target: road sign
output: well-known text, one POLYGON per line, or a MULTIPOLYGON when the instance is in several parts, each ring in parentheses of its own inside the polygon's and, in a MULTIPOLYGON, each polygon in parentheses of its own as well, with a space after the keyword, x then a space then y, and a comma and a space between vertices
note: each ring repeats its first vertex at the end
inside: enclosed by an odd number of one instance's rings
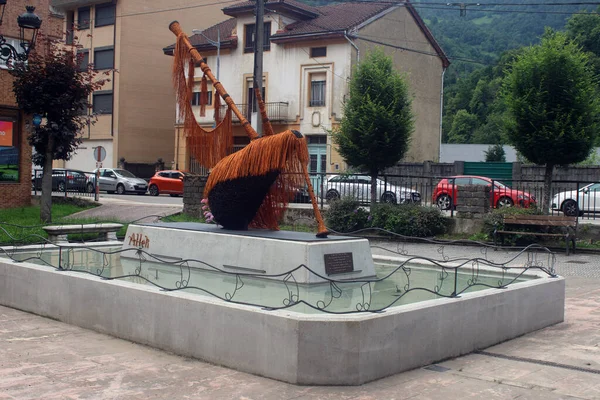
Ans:
POLYGON ((98 146, 93 148, 94 152, 93 151, 94 159, 98 162, 103 162, 106 157, 106 152, 105 148, 101 146, 98 146))
POLYGON ((103 166, 102 167, 102 162, 98 162, 97 160, 96 164, 96 168, 102 168, 103 166))

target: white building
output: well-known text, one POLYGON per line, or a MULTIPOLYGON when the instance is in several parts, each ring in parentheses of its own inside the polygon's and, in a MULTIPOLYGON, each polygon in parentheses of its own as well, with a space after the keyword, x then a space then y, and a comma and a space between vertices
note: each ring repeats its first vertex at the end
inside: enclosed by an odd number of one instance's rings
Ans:
MULTIPOLYGON (((263 60, 264 101, 275 132, 291 129, 298 130, 307 137, 311 159, 310 172, 336 172, 345 169, 345 164, 335 149, 327 132, 339 124, 353 67, 368 51, 380 43, 387 44, 383 48, 393 59, 398 70, 407 74, 413 97, 413 110, 416 116, 415 129, 406 161, 438 160, 440 146, 443 75, 449 61, 410 3, 346 3, 312 7, 292 0, 266 1, 265 10, 265 40, 263 60)), ((205 59, 213 73, 217 74, 217 49, 205 37, 215 42, 220 33, 220 58, 219 79, 243 113, 250 119, 253 89, 254 1, 248 1, 223 8, 223 12, 232 18, 204 30, 203 35, 197 34, 190 37, 190 41, 205 59)), ((176 167, 183 170, 195 170, 192 156, 187 150, 185 138, 180 125, 176 123, 175 158, 176 167)), ((234 128, 235 145, 241 146, 249 142, 239 122, 234 128)), ((211 128, 213 121, 212 98, 204 117, 196 117, 201 124, 211 128)), ((202 73, 197 67, 195 79, 197 83, 195 91, 199 92, 202 73)), ((173 55, 174 44, 164 49, 165 54, 173 55)), ((192 27, 181 26, 188 32, 192 27)))

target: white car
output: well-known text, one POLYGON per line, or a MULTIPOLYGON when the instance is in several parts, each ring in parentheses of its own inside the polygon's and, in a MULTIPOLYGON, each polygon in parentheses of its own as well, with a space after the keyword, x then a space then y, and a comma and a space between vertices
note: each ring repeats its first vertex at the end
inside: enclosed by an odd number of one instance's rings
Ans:
POLYGON ((581 216, 584 212, 587 213, 600 212, 600 183, 591 183, 577 190, 565 191, 557 194, 553 197, 551 209, 557 211, 562 211, 567 216, 581 216))
MULTIPOLYGON (((321 195, 328 201, 334 200, 343 197, 352 197, 362 202, 370 202, 371 181, 371 177, 366 175, 335 175, 327 179, 324 183, 321 195)), ((377 178, 377 202, 381 202, 399 204, 416 203, 420 203, 421 197, 419 192, 410 188, 394 185, 381 179, 377 178)))

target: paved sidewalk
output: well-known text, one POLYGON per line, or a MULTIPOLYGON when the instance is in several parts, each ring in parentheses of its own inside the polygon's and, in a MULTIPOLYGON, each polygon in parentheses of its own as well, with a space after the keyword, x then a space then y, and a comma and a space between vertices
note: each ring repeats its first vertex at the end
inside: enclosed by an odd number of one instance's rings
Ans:
POLYGON ((129 199, 124 200, 108 198, 101 198, 100 203, 103 204, 97 207, 70 215, 68 218, 103 218, 118 222, 155 222, 158 218, 178 213, 183 210, 183 205, 177 205, 153 204, 133 201, 129 199))
MULTIPOLYGON (((567 296, 565 322, 486 349, 482 352, 444 361, 431 368, 422 368, 399 374, 357 387, 296 386, 240 372, 172 354, 13 309, 0 306, 0 399, 313 399, 487 399, 600 399, 600 257, 594 254, 580 253, 567 257, 561 252, 556 255, 556 271, 567 278, 567 296)), ((515 255, 514 250, 482 253, 478 247, 410 243, 403 245, 372 243, 394 250, 431 258, 487 257, 501 262, 515 255)), ((102 206, 85 212, 122 221, 132 221, 142 217, 179 212, 182 207, 119 202, 108 202, 102 206)), ((374 253, 393 255, 382 249, 373 249, 374 253)))
MULTIPOLYGON (((486 349, 482 353, 472 354, 438 363, 436 369, 420 368, 357 387, 296 386, 193 360, 12 309, 0 306, 0 399, 293 399, 505 399, 600 399, 600 279, 579 277, 570 268, 566 270, 574 273, 567 278, 567 297, 565 322, 486 349)), ((445 249, 446 254, 465 252, 472 257, 480 253, 477 248, 451 246, 445 249)), ((416 255, 439 254, 439 246, 419 245, 416 255)), ((583 255, 570 260, 588 260, 591 270, 600 269, 594 256, 583 255)), ((566 257, 559 255, 559 271, 563 268, 566 257)))

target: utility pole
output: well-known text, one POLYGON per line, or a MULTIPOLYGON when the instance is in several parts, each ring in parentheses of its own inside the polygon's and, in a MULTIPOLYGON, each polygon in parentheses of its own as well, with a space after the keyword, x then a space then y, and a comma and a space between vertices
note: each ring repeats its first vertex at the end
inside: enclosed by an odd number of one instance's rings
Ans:
MULTIPOLYGON (((262 95, 263 57, 264 27, 264 0, 256 0, 256 18, 255 29, 254 52, 254 64, 253 87, 258 89, 262 95)), ((258 102, 255 95, 253 95, 254 103, 256 109, 256 113, 252 108, 252 114, 256 121, 255 128, 259 136, 262 136, 262 121, 258 107, 258 102)))

